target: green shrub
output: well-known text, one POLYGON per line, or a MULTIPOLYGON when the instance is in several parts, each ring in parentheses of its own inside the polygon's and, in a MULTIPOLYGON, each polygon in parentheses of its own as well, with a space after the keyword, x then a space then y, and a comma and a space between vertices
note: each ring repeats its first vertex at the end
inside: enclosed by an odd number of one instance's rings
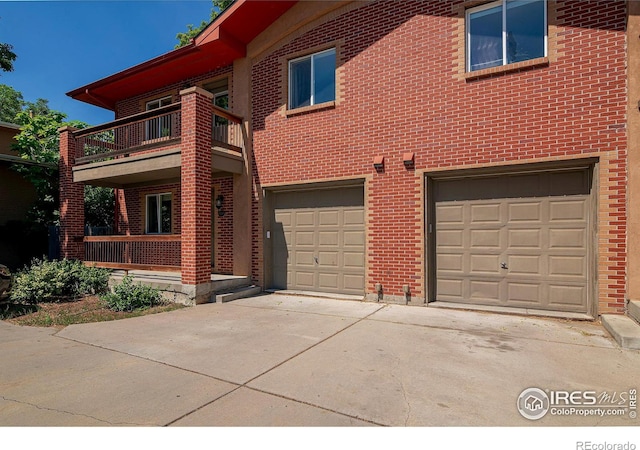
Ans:
POLYGON ((50 302, 68 300, 87 294, 98 294, 106 291, 108 287, 109 270, 92 267, 86 267, 82 262, 74 260, 49 261, 45 259, 33 259, 30 266, 16 274, 11 291, 11 300, 27 304, 33 304, 41 302, 50 302))
POLYGON ((159 290, 140 284, 134 284, 131 277, 125 276, 120 284, 113 287, 113 292, 102 295, 101 299, 109 309, 116 311, 132 311, 138 309, 146 309, 163 303, 159 290))
POLYGON ((109 291, 108 282, 110 277, 111 271, 107 269, 103 269, 95 267, 88 267, 81 263, 77 265, 78 267, 78 280, 79 284, 78 289, 80 294, 98 295, 109 291))

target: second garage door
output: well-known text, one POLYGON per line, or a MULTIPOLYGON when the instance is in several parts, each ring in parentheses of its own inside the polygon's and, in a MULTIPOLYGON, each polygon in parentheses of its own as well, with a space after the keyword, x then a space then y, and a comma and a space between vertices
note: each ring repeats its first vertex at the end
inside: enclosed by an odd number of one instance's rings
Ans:
POLYGON ((273 288, 351 294, 364 295, 365 228, 364 223, 364 196, 362 186, 349 188, 325 189, 275 193, 273 199, 273 213, 271 230, 273 251, 273 288))
POLYGON ((434 182, 436 244, 436 300, 468 304, 540 309, 568 312, 587 312, 589 293, 589 257, 591 200, 590 170, 586 169, 539 173, 447 179, 434 182))

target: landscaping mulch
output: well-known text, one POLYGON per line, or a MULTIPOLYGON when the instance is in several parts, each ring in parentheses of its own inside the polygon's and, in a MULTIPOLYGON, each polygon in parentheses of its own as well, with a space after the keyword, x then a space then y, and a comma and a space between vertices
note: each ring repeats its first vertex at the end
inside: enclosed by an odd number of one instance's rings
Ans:
POLYGON ((0 318, 16 325, 62 328, 72 324, 96 322, 116 320, 175 310, 186 306, 172 303, 140 310, 116 312, 106 308, 97 296, 88 296, 76 300, 51 303, 40 303, 36 305, 24 305, 12 303, 6 303, 0 304, 0 318))

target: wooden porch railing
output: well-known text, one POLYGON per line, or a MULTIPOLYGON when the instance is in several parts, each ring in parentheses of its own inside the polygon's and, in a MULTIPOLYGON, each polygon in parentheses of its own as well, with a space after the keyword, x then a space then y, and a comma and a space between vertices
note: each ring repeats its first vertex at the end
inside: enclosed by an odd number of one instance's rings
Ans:
POLYGON ((181 235, 131 235, 125 236, 84 236, 85 258, 85 263, 105 268, 129 270, 176 271, 181 271, 181 235))
MULTIPOLYGON (((117 120, 112 122, 76 131, 74 135, 79 155, 75 160, 77 165, 116 158, 147 150, 151 148, 179 143, 181 138, 181 103, 175 103, 167 106, 117 120)), ((224 148, 241 153, 245 148, 245 138, 242 118, 226 110, 213 105, 212 124, 212 146, 224 148)))
POLYGON ((167 106, 131 116, 101 125, 80 130, 73 133, 76 140, 76 147, 79 151, 80 156, 76 159, 76 164, 82 164, 129 154, 145 150, 160 144, 165 145, 180 139, 181 133, 181 118, 180 103, 176 103, 167 106))
POLYGON ((243 120, 242 117, 236 115, 226 110, 213 105, 212 136, 212 145, 221 147, 242 153, 245 147, 244 132, 242 124, 243 120))

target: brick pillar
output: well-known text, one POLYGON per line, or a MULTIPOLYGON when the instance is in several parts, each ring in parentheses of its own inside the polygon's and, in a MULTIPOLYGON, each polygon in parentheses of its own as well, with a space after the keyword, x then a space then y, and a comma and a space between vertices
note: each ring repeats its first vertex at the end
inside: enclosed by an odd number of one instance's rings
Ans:
POLYGON ((61 257, 71 259, 84 259, 84 246, 83 242, 84 232, 84 183, 74 183, 72 169, 77 156, 75 139, 72 134, 75 128, 66 126, 59 129, 60 134, 59 151, 60 149, 59 170, 60 196, 60 237, 61 257))
MULTIPOLYGON (((212 124, 212 94, 198 87, 191 87, 180 92, 181 98, 181 237, 182 244, 181 257, 182 283, 186 285, 199 285, 210 282, 211 270, 211 174, 212 152, 211 142, 212 124)), ((196 303, 207 299, 201 299, 196 288, 196 303)))

